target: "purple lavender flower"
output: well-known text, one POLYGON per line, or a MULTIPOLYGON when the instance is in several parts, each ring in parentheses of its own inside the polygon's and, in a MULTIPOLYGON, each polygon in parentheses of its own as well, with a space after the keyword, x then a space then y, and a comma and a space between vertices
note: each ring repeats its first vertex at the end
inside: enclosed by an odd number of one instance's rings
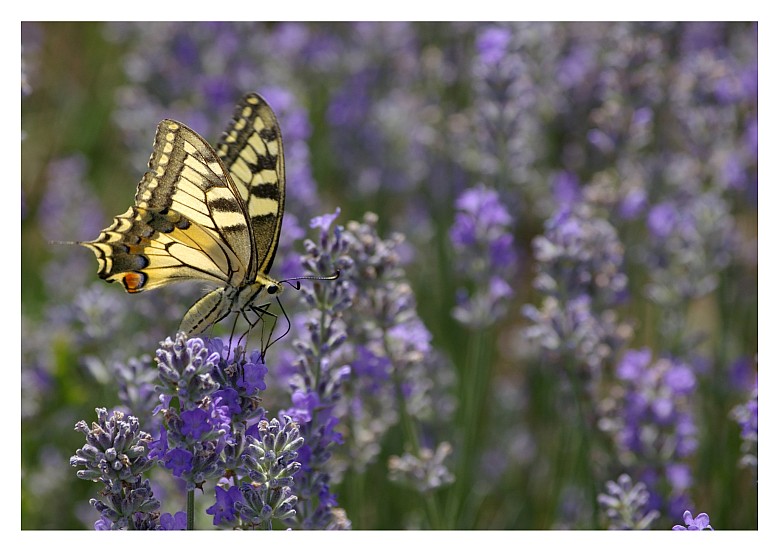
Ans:
MULTIPOLYGON (((312 226, 320 230, 318 243, 307 240, 303 265, 314 275, 330 275, 338 268, 342 272, 338 280, 305 288, 304 300, 311 310, 312 319, 304 327, 310 338, 295 342, 300 355, 291 379, 294 407, 283 412, 299 421, 310 448, 304 445, 299 452, 303 475, 301 482, 312 488, 294 487, 300 498, 298 509, 305 514, 304 521, 310 527, 329 527, 335 519, 335 499, 325 485, 346 461, 343 454, 332 444, 344 442, 339 429, 344 424, 351 438, 347 443, 349 464, 361 471, 377 457, 379 438, 403 416, 411 416, 411 421, 429 417, 433 412, 432 377, 439 362, 430 345, 432 337, 416 313, 413 293, 399 265, 398 246, 403 238, 397 236, 384 240, 376 235, 376 216, 368 214, 361 223, 350 222, 346 229, 333 225, 335 214, 313 219, 312 226), (312 512, 306 503, 313 494, 319 483, 319 507, 312 512)), ((437 459, 430 455, 423 458, 431 468, 437 459)), ((443 474, 435 480, 444 485, 451 480, 443 474)))
POLYGON ((648 510, 647 506, 649 495, 645 484, 641 482, 634 484, 630 476, 626 474, 621 474, 616 481, 607 481, 606 486, 607 493, 599 494, 598 500, 609 522, 609 529, 625 530, 630 529, 638 530, 649 529, 652 522, 661 515, 657 510, 648 510))
POLYGON ((707 513, 699 513, 694 520, 693 516, 689 510, 685 510, 683 517, 685 525, 676 525, 671 529, 679 531, 684 531, 686 530, 691 531, 714 530, 710 524, 710 519, 707 513))
POLYGON ((297 451, 304 443, 304 438, 300 435, 299 426, 288 417, 281 422, 276 419, 270 420, 261 420, 258 427, 258 439, 247 435, 247 445, 242 457, 244 469, 252 483, 243 482, 239 487, 241 499, 234 502, 237 515, 250 526, 264 526, 271 527, 270 523, 274 518, 284 522, 293 519, 296 515, 295 506, 298 500, 292 489, 294 481, 293 476, 301 469, 301 463, 295 461, 298 455, 297 451))
POLYGON ((653 362, 651 352, 647 349, 627 351, 617 368, 617 376, 620 382, 614 386, 609 399, 604 402, 599 426, 612 436, 622 465, 647 485, 651 494, 650 507, 671 511, 671 504, 685 500, 693 483, 690 468, 686 463, 698 449, 698 438, 690 398, 696 388, 695 374, 690 366, 678 360, 662 358, 653 362))
POLYGON ((187 525, 186 512, 180 511, 174 514, 164 513, 160 516, 158 530, 186 530, 187 525))
POLYGON ((718 273, 730 263, 735 248, 734 233, 734 222, 723 199, 715 193, 703 193, 692 197, 664 201, 653 206, 648 213, 647 223, 650 238, 646 247, 640 250, 641 259, 648 268, 650 281, 645 292, 651 300, 665 306, 683 305, 687 301, 711 292, 719 283, 718 273))
MULTIPOLYGON (((304 301, 310 309, 305 325, 306 338, 295 340, 294 346, 298 352, 288 384, 291 390, 293 406, 281 412, 282 417, 286 417, 299 426, 305 443, 298 451, 300 472, 291 488, 290 494, 294 493, 300 501, 298 508, 286 517, 286 522, 294 527, 313 529, 324 529, 332 523, 335 498, 330 491, 331 467, 329 461, 332 449, 342 442, 341 434, 334 429, 339 420, 334 414, 343 383, 350 373, 350 368, 341 362, 338 353, 346 337, 341 319, 344 311, 350 307, 354 290, 342 277, 335 281, 302 287, 304 301)), ((313 274, 328 276, 338 271, 345 272, 351 264, 345 256, 345 245, 339 226, 331 236, 328 229, 336 216, 316 217, 311 226, 320 228, 319 245, 307 239, 305 246, 309 253, 304 264, 313 274)), ((255 516, 262 520, 267 514, 256 510, 255 516)), ((283 502, 288 498, 286 492, 278 497, 283 502)))
POLYGON ((237 515, 235 508, 235 504, 240 504, 243 498, 239 489, 234 486, 226 489, 221 486, 215 486, 216 500, 215 504, 209 507, 205 512, 214 517, 214 525, 231 525, 236 521, 237 515))
POLYGON ((97 408, 98 421, 89 428, 84 420, 77 423, 75 429, 87 436, 87 444, 76 452, 70 459, 70 466, 81 468, 77 473, 78 478, 103 483, 102 499, 91 499, 90 504, 101 514, 101 520, 95 528, 121 529, 126 528, 141 529, 156 528, 160 503, 153 495, 148 479, 142 479, 142 474, 155 464, 149 454, 149 446, 152 440, 149 434, 140 430, 138 419, 132 416, 126 417, 120 412, 115 412, 110 416, 105 408, 97 408))
POLYGON ((545 223, 545 234, 534 239, 534 254, 539 266, 533 286, 544 295, 541 307, 525 305, 522 312, 534 323, 526 332, 550 358, 572 358, 590 373, 588 379, 598 379, 600 368, 632 334, 630 326, 617 321, 614 308, 624 299, 628 277, 622 272, 623 248, 615 230, 606 220, 596 217, 589 206, 580 205, 575 208, 563 208, 545 223))
POLYGON ((758 383, 757 377, 752 392, 751 397, 746 403, 736 406, 731 413, 732 418, 738 422, 740 426, 740 436, 742 440, 741 448, 743 455, 740 460, 740 464, 751 468, 756 474, 758 465, 758 383))
POLYGON ((512 297, 513 291, 507 281, 516 276, 518 260, 511 232, 514 221, 501 202, 496 192, 481 185, 463 192, 456 201, 457 212, 454 223, 450 230, 450 237, 456 255, 458 273, 463 274, 475 290, 470 295, 463 287, 458 291, 459 297, 458 305, 453 312, 453 316, 464 325, 474 328, 483 328, 492 324, 506 314, 508 299, 512 297))
POLYGON ((501 60, 506 54, 507 48, 512 37, 510 30, 506 28, 498 27, 488 27, 479 34, 476 40, 476 47, 479 58, 482 62, 489 65, 494 64, 501 60))
MULTIPOLYGON (((448 408, 448 390, 452 385, 453 369, 432 346, 432 335, 416 312, 416 300, 400 262, 398 249, 404 238, 398 234, 384 240, 377 235, 375 214, 367 213, 361 222, 351 221, 343 235, 352 266, 343 276, 355 289, 364 290, 352 298, 352 305, 343 315, 348 335, 344 350, 352 368, 348 391, 349 402, 346 419, 353 437, 349 444, 351 457, 358 460, 358 470, 375 459, 378 450, 376 444, 390 427, 402 419, 407 428, 412 424, 435 426, 445 422, 452 413, 448 408)), ((397 466, 417 466, 415 473, 429 476, 417 477, 409 473, 400 477, 423 495, 434 489, 430 485, 447 486, 454 478, 444 463, 450 445, 445 442, 435 444, 435 433, 424 436, 405 433, 408 448, 416 459, 402 462, 397 466)))
POLYGON ((178 334, 175 340, 167 339, 157 353, 161 384, 158 389, 161 393, 163 421, 165 429, 155 447, 155 453, 174 475, 183 479, 191 490, 237 466, 245 437, 245 428, 258 421, 264 413, 259 404, 258 392, 265 388, 264 377, 267 370, 262 364, 258 350, 246 356, 240 348, 234 350, 231 357, 226 344, 218 339, 204 341, 198 338, 186 340, 184 334, 178 334), (172 407, 174 396, 178 399, 176 408, 172 407))

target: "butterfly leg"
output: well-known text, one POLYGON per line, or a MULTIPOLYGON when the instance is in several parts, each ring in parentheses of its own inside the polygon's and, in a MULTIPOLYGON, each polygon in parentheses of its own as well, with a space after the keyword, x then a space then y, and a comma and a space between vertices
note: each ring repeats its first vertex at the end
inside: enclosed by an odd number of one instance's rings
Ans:
MULTIPOLYGON (((250 322, 250 330, 256 326, 259 321, 262 325, 261 338, 261 343, 266 333, 265 328, 265 315, 268 315, 273 318, 273 323, 267 337, 261 345, 261 357, 264 361, 265 354, 271 343, 271 338, 276 325, 277 315, 267 309, 271 305, 269 303, 257 306, 249 305, 248 307, 257 317, 254 323, 250 322)), ((249 323, 248 318, 245 313, 245 317, 249 323)))

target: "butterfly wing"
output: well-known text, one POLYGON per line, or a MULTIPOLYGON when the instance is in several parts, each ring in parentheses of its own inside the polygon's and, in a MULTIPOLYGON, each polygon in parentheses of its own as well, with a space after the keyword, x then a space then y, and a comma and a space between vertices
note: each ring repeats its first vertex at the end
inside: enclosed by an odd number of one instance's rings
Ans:
POLYGON ((222 136, 215 150, 227 169, 237 190, 237 194, 244 202, 252 231, 254 247, 246 283, 254 281, 257 275, 267 275, 273 262, 279 241, 285 198, 285 169, 282 136, 276 116, 263 98, 253 92, 245 96, 236 108, 232 122, 222 136))
POLYGON ((134 206, 120 216, 93 241, 80 243, 92 250, 98 259, 100 277, 109 281, 120 281, 128 292, 138 292, 181 280, 202 279, 225 285, 238 286, 244 281, 252 261, 253 251, 245 207, 237 196, 237 191, 214 150, 196 133, 181 123, 165 119, 158 126, 148 170, 138 185, 134 206))

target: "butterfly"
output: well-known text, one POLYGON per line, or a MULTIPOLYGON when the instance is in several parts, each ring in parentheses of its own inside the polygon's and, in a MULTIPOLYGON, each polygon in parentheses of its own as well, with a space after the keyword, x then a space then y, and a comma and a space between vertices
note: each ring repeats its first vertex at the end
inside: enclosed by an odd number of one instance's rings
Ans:
POLYGON ((192 305, 183 317, 179 329, 189 335, 201 333, 233 312, 246 316, 246 311, 251 310, 261 317, 266 314, 269 299, 281 293, 283 283, 270 277, 269 273, 278 247, 285 200, 285 166, 281 131, 276 116, 265 100, 257 94, 249 93, 237 104, 232 121, 214 149, 197 133, 181 122, 165 119, 158 124, 148 170, 138 185, 133 206, 119 216, 93 241, 75 242, 90 249, 98 259, 98 276, 106 281, 121 283, 127 292, 136 293, 187 280, 202 280, 218 285, 192 305))

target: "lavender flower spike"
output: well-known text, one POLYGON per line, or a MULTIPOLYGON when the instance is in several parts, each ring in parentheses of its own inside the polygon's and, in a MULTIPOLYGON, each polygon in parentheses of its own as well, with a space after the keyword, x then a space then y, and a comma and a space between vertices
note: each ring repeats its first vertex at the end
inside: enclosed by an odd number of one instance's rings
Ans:
POLYGON ((630 476, 624 473, 618 477, 617 482, 609 481, 606 484, 607 493, 599 494, 598 501, 609 520, 609 529, 616 529, 620 530, 631 529, 640 530, 650 528, 651 523, 661 515, 657 510, 648 510, 647 505, 650 495, 645 484, 641 482, 634 484, 630 476))
POLYGON ((98 422, 93 422, 91 429, 84 420, 77 423, 75 429, 85 434, 88 443, 71 457, 70 466, 83 468, 76 473, 79 478, 105 484, 100 499, 91 499, 90 504, 102 515, 95 525, 96 529, 153 529, 158 527, 160 503, 153 495, 148 478, 142 480, 142 474, 153 466, 154 462, 149 455, 149 446, 152 440, 149 434, 140 430, 137 418, 115 411, 110 417, 106 408, 97 408, 98 422))

